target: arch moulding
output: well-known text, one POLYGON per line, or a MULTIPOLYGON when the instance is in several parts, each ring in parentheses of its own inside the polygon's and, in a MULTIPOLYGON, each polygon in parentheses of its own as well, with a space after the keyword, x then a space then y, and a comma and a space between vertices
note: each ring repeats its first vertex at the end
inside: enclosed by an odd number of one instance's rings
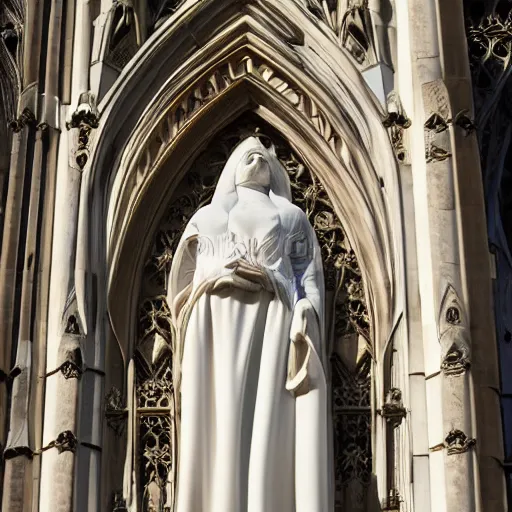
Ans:
POLYGON ((181 8, 146 44, 98 108, 103 121, 94 138, 82 185, 76 277, 77 299, 85 325, 96 323, 90 314, 97 309, 84 299, 90 295, 93 274, 108 285, 102 292, 108 304, 108 314, 126 360, 129 353, 135 322, 126 321, 136 316, 140 270, 158 219, 177 184, 194 158, 217 131, 245 111, 253 110, 282 133, 324 184, 358 258, 363 275, 377 360, 391 332, 393 322, 401 313, 401 249, 400 206, 396 166, 389 138, 381 123, 383 113, 348 56, 312 23, 305 11, 290 1, 278 6, 263 1, 251 3, 245 10, 216 12, 212 2, 181 8), (189 32, 201 21, 196 40, 212 24, 212 35, 209 42, 191 52, 181 29, 186 18, 189 32), (149 68, 160 66, 166 49, 174 62, 156 77, 149 68), (138 84, 145 69, 148 73, 147 89, 142 100, 138 84), (293 30, 283 29, 282 19, 287 19, 293 30), (308 30, 298 32, 298 22, 308 30), (104 240, 104 246, 96 246, 96 240, 104 240), (103 233, 103 237, 91 237, 92 233, 103 233))

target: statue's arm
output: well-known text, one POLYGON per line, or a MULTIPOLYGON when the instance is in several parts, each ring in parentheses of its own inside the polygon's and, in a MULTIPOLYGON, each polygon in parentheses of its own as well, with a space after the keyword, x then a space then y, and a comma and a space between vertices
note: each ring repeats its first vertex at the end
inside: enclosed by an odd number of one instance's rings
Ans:
MULTIPOLYGON (((296 396, 310 392, 310 388, 308 375, 310 363, 312 357, 323 365, 325 346, 323 322, 324 324, 324 286, 323 273, 320 249, 313 229, 304 215, 301 219, 300 227, 297 233, 304 235, 304 239, 307 246, 307 254, 305 259, 301 259, 300 254, 292 255, 292 266, 295 261, 301 296, 294 307, 290 331, 290 349, 288 378, 286 388, 296 396)), ((301 239, 300 235, 297 239, 301 239)))

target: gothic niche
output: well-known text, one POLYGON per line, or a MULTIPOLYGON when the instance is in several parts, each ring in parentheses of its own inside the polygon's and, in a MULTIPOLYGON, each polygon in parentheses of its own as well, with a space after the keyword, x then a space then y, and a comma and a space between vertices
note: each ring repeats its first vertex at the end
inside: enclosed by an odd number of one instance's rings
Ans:
POLYGON ((368 316, 364 298, 361 274, 355 257, 327 194, 319 180, 305 167, 300 158, 277 132, 255 115, 247 114, 220 132, 194 163, 178 187, 156 234, 151 252, 145 266, 140 303, 139 334, 134 357, 136 364, 137 414, 139 436, 139 503, 143 510, 173 512, 176 450, 176 437, 172 373, 173 329, 166 300, 167 280, 175 250, 188 220, 201 207, 209 203, 215 189, 216 181, 234 147, 247 136, 256 134, 264 145, 274 144, 279 159, 289 174, 294 202, 303 209, 314 228, 322 250, 326 288, 327 327, 330 331, 334 446, 335 510, 366 510, 366 496, 372 470, 370 393, 371 383, 371 351, 368 316))

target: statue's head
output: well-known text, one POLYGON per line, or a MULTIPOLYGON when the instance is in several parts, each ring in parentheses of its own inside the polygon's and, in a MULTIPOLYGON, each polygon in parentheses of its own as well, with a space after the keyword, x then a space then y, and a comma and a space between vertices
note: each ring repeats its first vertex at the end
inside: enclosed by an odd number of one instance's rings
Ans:
POLYGON ((291 201, 291 195, 290 182, 286 171, 277 157, 276 152, 272 144, 268 147, 261 142, 260 137, 252 136, 239 143, 231 154, 223 170, 218 182, 212 203, 221 205, 227 212, 237 203, 237 189, 243 187, 256 189, 270 195, 272 201, 291 201))
POLYGON ((267 149, 261 143, 258 139, 253 137, 243 142, 245 151, 237 167, 235 175, 235 183, 236 187, 244 187, 254 189, 268 194, 271 183, 271 178, 270 155, 267 149))

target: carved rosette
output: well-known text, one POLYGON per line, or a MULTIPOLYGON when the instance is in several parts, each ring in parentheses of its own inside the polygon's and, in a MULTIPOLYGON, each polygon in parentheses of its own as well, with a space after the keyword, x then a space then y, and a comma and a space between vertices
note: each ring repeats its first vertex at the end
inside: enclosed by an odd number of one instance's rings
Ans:
MULTIPOLYGON (((306 168, 298 156, 278 133, 256 116, 249 113, 218 134, 202 155, 198 157, 185 177, 178 186, 167 212, 163 217, 145 266, 140 305, 139 332, 135 355, 140 454, 140 503, 150 511, 173 501, 176 453, 176 432, 172 370, 172 355, 174 334, 166 299, 168 274, 172 265, 173 255, 187 222, 199 208, 209 203, 213 195, 218 177, 234 147, 247 136, 256 135, 266 145, 273 144, 277 155, 290 177, 293 200, 306 214, 314 228, 321 248, 327 291, 332 297, 335 310, 332 335, 339 340, 348 335, 360 336, 370 342, 368 311, 365 303, 362 277, 356 259, 326 191, 317 177, 306 168)), ((368 353, 360 362, 355 373, 347 370, 340 357, 333 355, 333 422, 336 455, 335 466, 338 507, 342 505, 343 488, 348 482, 357 481, 364 487, 369 484, 371 472, 371 430, 370 381, 371 359, 368 353)), ((116 393, 111 395, 107 415, 112 420, 124 407, 116 393)), ((186 119, 185 109, 176 112, 175 120, 186 119)), ((273 80, 271 70, 266 70, 266 79, 273 80)), ((215 82, 210 81, 212 93, 216 90, 215 82)))

